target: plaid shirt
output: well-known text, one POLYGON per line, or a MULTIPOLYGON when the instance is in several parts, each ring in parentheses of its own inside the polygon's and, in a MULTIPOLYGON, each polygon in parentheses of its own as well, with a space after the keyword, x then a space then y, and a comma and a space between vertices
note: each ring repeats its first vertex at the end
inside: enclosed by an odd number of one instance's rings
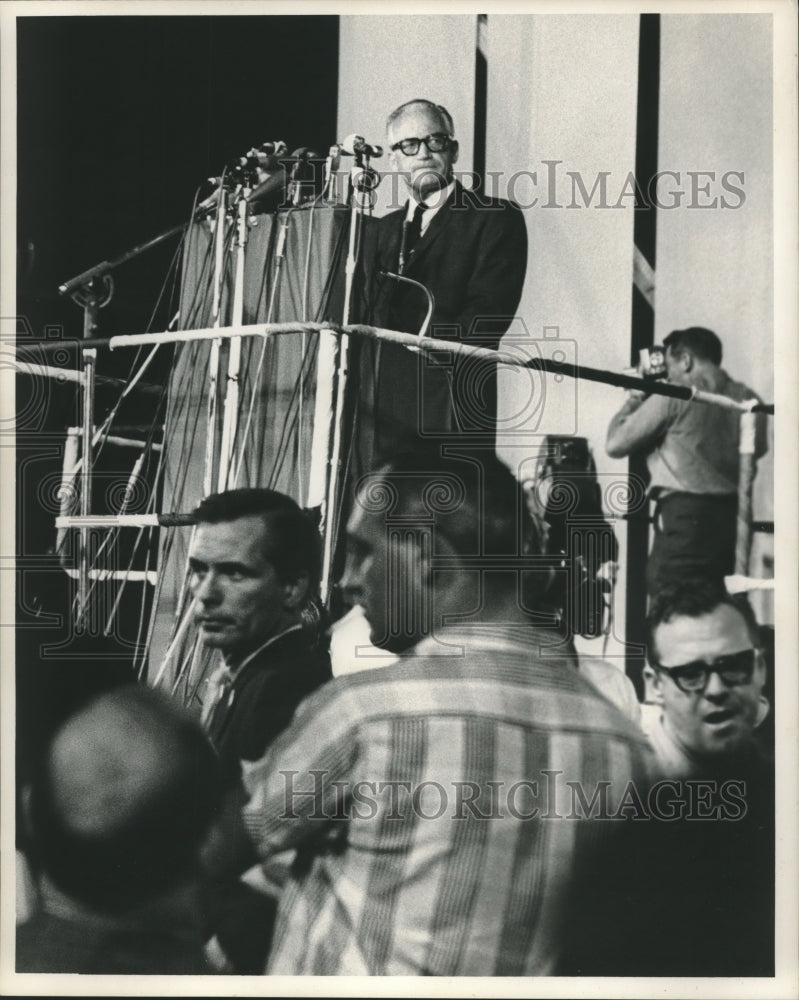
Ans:
POLYGON ((537 657, 532 629, 523 629, 521 639, 503 631, 446 633, 449 647, 428 639, 411 656, 386 669, 362 672, 332 681, 304 703, 293 722, 262 761, 244 765, 249 799, 244 819, 264 858, 294 847, 298 856, 283 894, 268 972, 275 974, 524 975, 551 973, 558 958, 562 911, 574 859, 608 821, 574 822, 574 792, 566 781, 579 782, 589 800, 598 782, 611 781, 617 799, 630 779, 645 778, 649 765, 644 736, 572 668, 537 657))

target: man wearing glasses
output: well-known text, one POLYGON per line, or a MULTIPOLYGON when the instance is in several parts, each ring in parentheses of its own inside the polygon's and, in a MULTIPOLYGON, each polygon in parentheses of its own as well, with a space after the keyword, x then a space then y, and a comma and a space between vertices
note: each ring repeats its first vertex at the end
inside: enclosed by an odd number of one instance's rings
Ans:
MULTIPOLYGON (((459 150, 452 119, 445 107, 417 98, 398 107, 387 118, 387 134, 391 163, 409 189, 408 203, 380 219, 377 256, 378 281, 373 304, 373 320, 376 326, 418 334, 423 327, 429 303, 422 285, 432 294, 435 303, 426 335, 495 349, 510 324, 520 301, 527 263, 527 235, 523 215, 515 204, 468 191, 454 177, 459 150)), ((412 354, 405 349, 383 344, 375 368, 374 401, 377 450, 387 452, 420 436, 447 439, 465 434, 493 442, 496 429, 496 367, 465 360, 412 354)))
POLYGON ((769 712, 769 705, 762 693, 766 678, 766 667, 758 645, 757 626, 748 608, 735 602, 726 592, 707 581, 688 581, 683 585, 661 591, 653 600, 648 620, 648 664, 644 674, 662 703, 662 714, 649 735, 666 778, 678 778, 729 771, 732 764, 752 765, 758 757, 754 733, 769 712))
POLYGON ((569 918, 570 940, 575 952, 564 961, 560 974, 647 976, 772 976, 774 972, 774 800, 773 763, 760 747, 757 727, 770 708, 762 693, 767 670, 758 647, 758 628, 749 610, 708 581, 688 581, 680 587, 660 590, 653 598, 649 618, 647 680, 660 697, 662 710, 654 726, 645 724, 662 773, 647 797, 655 806, 646 822, 634 815, 629 823, 616 827, 618 839, 605 856, 594 860, 580 885, 569 918))

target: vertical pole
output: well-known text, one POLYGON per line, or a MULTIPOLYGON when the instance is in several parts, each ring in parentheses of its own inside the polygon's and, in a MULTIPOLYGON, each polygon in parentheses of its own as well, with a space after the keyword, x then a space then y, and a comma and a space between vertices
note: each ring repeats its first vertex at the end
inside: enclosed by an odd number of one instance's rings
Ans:
MULTIPOLYGON (((94 399, 97 353, 95 348, 83 348, 82 356, 84 378, 82 404, 82 453, 80 515, 87 518, 91 509, 94 419, 94 399)), ((89 583, 89 528, 81 526, 78 535, 79 557, 78 590, 78 621, 83 623, 85 628, 88 609, 89 583)), ((96 336, 99 305, 97 293, 89 285, 84 306, 84 338, 88 339, 96 336)))
POLYGON ((741 414, 740 421, 739 454, 739 470, 735 573, 745 576, 749 574, 752 527, 752 490, 755 468, 756 415, 750 412, 741 414))
MULTIPOLYGON (((218 482, 219 492, 228 489, 233 479, 235 463, 235 450, 239 413, 239 386, 242 342, 240 337, 234 337, 230 341, 220 456, 218 482)), ((237 257, 231 325, 240 326, 243 320, 244 277, 245 252, 247 237, 248 188, 245 188, 238 202, 237 257)))
MULTIPOLYGON (((660 60, 660 20, 658 14, 641 14, 639 37, 638 88, 635 177, 637 190, 647 191, 657 170, 658 156, 659 82, 660 60)), ((656 234, 656 211, 653 204, 635 208, 634 225, 631 362, 637 365, 639 350, 653 345, 655 317, 653 280, 655 269, 656 234), (641 280, 643 275, 650 276, 647 282, 641 280)), ((644 585, 649 539, 649 523, 646 517, 628 519, 627 546, 626 624, 627 644, 643 645, 645 641, 646 591, 644 585)), ((643 655, 627 655, 626 670, 636 687, 640 698, 643 694, 643 655)), ((629 461, 629 476, 646 480, 648 475, 644 456, 632 456, 629 461)))
MULTIPOLYGON (((324 502, 322 506, 320 528, 323 538, 322 569, 320 583, 320 595, 323 603, 328 604, 332 590, 332 573, 336 542, 338 537, 337 524, 339 493, 343 412, 348 371, 348 337, 342 333, 337 339, 335 388, 335 408, 330 410, 331 420, 328 431, 328 450, 329 462, 324 502)), ((352 294, 356 265, 357 230, 361 208, 361 195, 359 183, 364 172, 362 167, 356 166, 352 172, 352 197, 350 211, 349 245, 345 271, 345 295, 342 324, 346 326, 350 321, 352 294)))
MULTIPOLYGON (((333 417, 334 396, 333 392, 337 358, 337 335, 329 331, 323 330, 318 334, 317 379, 313 423, 313 429, 306 505, 311 508, 324 507, 326 500, 328 450, 330 445, 329 432, 333 417)), ((320 522, 320 530, 324 532, 324 524, 320 522)))
MULTIPOLYGON (((208 416, 203 478, 203 495, 207 496, 212 492, 215 450, 219 368, 221 340, 213 340, 209 360, 208 416)), ((225 226, 227 206, 226 191, 220 186, 218 198, 215 228, 215 257, 214 286, 212 308, 212 325, 218 329, 222 324, 221 302, 224 278, 225 264, 224 248, 225 242, 225 226)))
POLYGON ((474 125, 473 148, 473 171, 477 176, 476 186, 484 186, 486 163, 487 105, 487 49, 488 19, 486 14, 478 14, 476 27, 474 125))

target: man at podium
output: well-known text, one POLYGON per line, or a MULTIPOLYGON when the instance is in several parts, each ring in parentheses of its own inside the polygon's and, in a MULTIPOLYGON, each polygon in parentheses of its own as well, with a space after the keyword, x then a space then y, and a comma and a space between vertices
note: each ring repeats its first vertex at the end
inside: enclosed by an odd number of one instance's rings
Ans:
MULTIPOLYGON (((386 120, 392 167, 401 174, 410 192, 407 204, 379 220, 373 321, 376 326, 418 334, 424 325, 429 302, 425 289, 433 296, 434 304, 427 331, 427 336, 495 349, 511 322, 521 297, 527 262, 527 233, 521 209, 508 201, 480 196, 464 188, 454 177, 453 167, 459 156, 451 114, 443 107, 423 99, 413 99, 394 110, 386 120)), ((445 355, 414 354, 403 348, 383 343, 374 364, 375 452, 386 453, 419 438, 448 440, 465 435, 493 441, 496 429, 496 365, 445 355)))

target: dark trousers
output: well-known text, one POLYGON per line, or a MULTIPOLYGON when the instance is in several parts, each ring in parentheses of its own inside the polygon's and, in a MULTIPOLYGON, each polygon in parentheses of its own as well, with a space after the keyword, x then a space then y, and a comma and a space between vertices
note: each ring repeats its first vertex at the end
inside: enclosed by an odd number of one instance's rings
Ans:
POLYGON ((723 578, 734 571, 737 523, 737 495, 715 496, 678 492, 666 494, 658 500, 655 510, 655 533, 646 571, 647 591, 650 597, 665 586, 702 577, 723 584, 723 578))

